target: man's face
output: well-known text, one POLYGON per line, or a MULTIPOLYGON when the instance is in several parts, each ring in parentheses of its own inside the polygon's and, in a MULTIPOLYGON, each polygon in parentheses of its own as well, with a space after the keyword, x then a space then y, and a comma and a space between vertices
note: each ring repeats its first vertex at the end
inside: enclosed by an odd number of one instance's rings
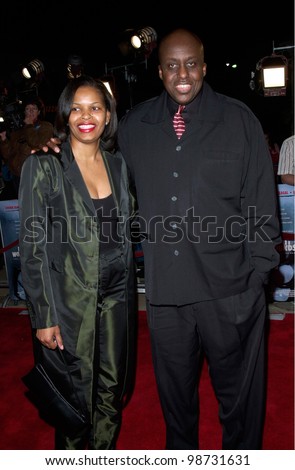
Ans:
POLYGON ((178 33, 167 39, 160 52, 159 77, 162 79, 164 87, 173 100, 179 104, 185 105, 192 101, 197 95, 201 89, 204 77, 206 73, 206 65, 203 60, 203 52, 199 44, 194 37, 188 34, 178 33))

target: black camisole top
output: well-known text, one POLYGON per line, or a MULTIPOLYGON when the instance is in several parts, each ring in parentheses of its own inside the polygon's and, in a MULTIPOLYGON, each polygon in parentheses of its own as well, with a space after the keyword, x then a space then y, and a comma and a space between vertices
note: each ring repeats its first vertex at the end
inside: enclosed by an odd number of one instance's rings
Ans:
POLYGON ((100 236, 99 240, 100 244, 100 253, 103 253, 119 246, 120 243, 118 229, 118 215, 117 210, 114 199, 112 193, 110 195, 104 198, 96 199, 92 199, 97 215, 100 227, 100 236))

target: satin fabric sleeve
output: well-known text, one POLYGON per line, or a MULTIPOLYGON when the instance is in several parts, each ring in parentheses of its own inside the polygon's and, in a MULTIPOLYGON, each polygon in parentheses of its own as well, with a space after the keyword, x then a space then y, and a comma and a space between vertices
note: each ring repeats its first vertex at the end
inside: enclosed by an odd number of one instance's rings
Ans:
POLYGON ((56 189, 52 181, 57 180, 52 173, 54 166, 49 160, 55 158, 49 155, 45 156, 30 155, 25 162, 22 170, 19 193, 20 221, 20 239, 19 243, 22 279, 28 302, 32 325, 35 328, 43 328, 55 326, 58 322, 54 294, 52 287, 51 278, 49 270, 48 251, 48 246, 46 234, 47 210, 50 204, 50 198, 56 189))

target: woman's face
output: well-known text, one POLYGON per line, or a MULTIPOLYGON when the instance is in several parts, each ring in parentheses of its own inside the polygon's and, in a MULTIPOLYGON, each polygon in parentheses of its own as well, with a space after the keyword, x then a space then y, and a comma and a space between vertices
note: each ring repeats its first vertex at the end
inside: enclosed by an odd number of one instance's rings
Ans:
POLYGON ((25 119, 29 119, 33 123, 37 121, 39 117, 40 112, 37 105, 33 104, 27 104, 25 108, 25 119))
POLYGON ((76 139, 80 142, 91 143, 99 140, 105 128, 105 125, 110 121, 110 112, 106 109, 103 97, 95 88, 88 86, 83 86, 78 88, 74 96, 68 123, 71 137, 76 139))

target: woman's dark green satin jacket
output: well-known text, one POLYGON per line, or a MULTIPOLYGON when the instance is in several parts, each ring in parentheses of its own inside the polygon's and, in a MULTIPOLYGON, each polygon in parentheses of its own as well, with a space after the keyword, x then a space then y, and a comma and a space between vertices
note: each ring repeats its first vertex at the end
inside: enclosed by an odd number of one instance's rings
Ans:
MULTIPOLYGON (((32 155, 26 160, 22 170, 19 195, 20 217, 20 254, 22 279, 30 308, 32 328, 44 328, 56 325, 60 326, 65 348, 71 353, 81 359, 82 387, 86 399, 88 410, 92 409, 93 363, 94 356, 95 326, 98 298, 99 268, 99 225, 93 204, 81 174, 73 156, 69 142, 62 144, 61 154, 55 155, 45 153, 32 155)), ((126 264, 126 291, 130 338, 132 342, 136 308, 135 265, 130 237, 130 223, 133 216, 134 200, 129 190, 127 167, 120 153, 111 154, 103 151, 102 153, 110 181, 119 216, 119 234, 122 239, 122 254, 126 264)))

